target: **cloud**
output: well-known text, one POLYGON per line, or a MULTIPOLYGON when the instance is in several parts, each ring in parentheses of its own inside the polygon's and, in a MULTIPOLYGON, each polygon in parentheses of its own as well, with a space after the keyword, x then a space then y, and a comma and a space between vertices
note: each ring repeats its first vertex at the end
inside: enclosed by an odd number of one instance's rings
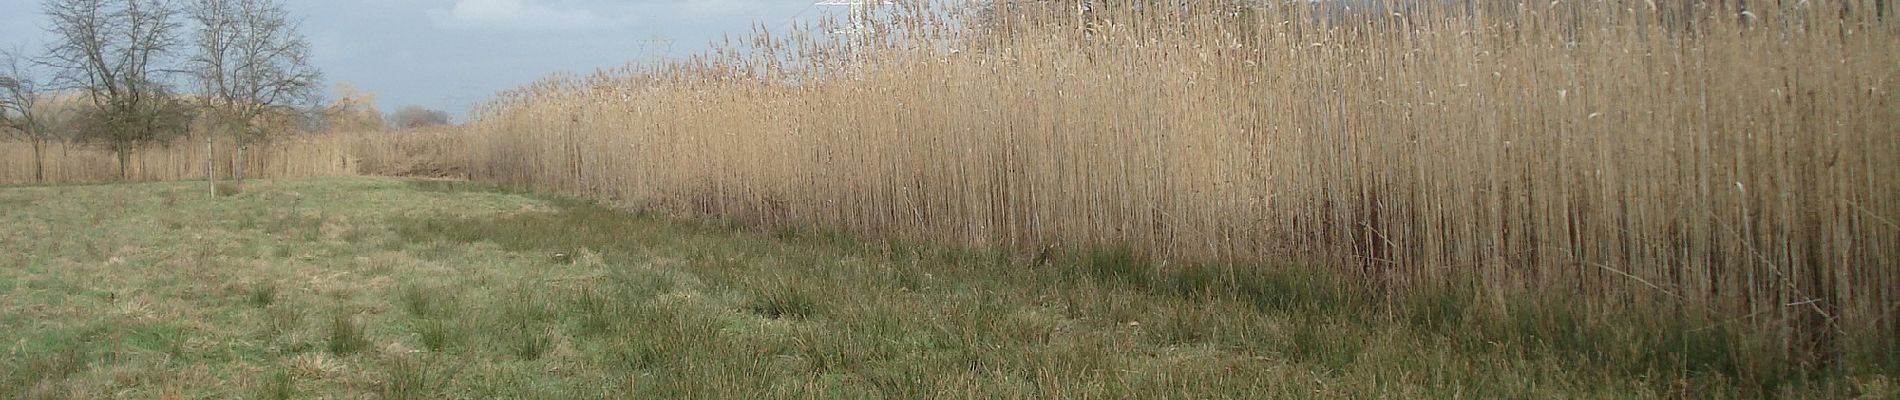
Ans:
POLYGON ((455 0, 455 4, 447 10, 439 9, 429 11, 430 18, 440 27, 451 28, 499 28, 525 30, 554 30, 585 29, 607 22, 607 18, 593 11, 564 4, 557 4, 542 0, 455 0))

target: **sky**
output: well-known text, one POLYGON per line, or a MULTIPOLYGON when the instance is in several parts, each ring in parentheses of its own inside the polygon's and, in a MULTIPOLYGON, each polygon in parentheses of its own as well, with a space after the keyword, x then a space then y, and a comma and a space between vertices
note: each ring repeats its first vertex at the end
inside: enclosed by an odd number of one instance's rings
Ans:
MULTIPOLYGON (((810 20, 839 10, 813 6, 813 0, 283 0, 288 8, 303 19, 302 31, 312 43, 314 64, 325 73, 326 88, 344 82, 376 94, 378 105, 386 112, 411 104, 447 111, 459 121, 465 119, 468 109, 500 91, 524 85, 557 72, 583 73, 666 57, 678 58, 696 54, 727 35, 747 37, 756 23, 781 31, 794 19, 810 20)), ((45 47, 44 19, 40 13, 42 0, 0 0, 0 48, 33 50, 45 47)))

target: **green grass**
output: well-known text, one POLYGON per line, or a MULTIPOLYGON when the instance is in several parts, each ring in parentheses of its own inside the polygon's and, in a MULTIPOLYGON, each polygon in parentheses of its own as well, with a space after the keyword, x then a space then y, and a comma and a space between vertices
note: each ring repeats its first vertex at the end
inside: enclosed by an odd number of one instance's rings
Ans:
POLYGON ((288 400, 295 396, 295 378, 286 371, 280 370, 272 373, 262 385, 255 398, 273 400, 288 400))
POLYGON ((213 192, 216 196, 223 197, 235 196, 241 192, 240 187, 234 182, 219 182, 214 185, 214 190, 213 192))
POLYGON ((1774 366, 1758 345, 1722 328, 1674 326, 1665 318, 1583 322, 1558 301, 1508 300, 1512 318, 1491 318, 1467 290, 1389 301, 1340 278, 1263 268, 1212 266, 1158 268, 1126 250, 1109 249, 1039 261, 904 243, 870 242, 786 229, 754 231, 602 207, 588 202, 511 193, 458 182, 374 179, 252 181, 242 193, 213 199, 194 183, 0 188, 0 237, 0 359, 0 398, 1079 398, 1409 398, 1734 397, 1889 398, 1899 393, 1891 376, 1877 370, 1800 375, 1774 366))
POLYGON ((254 285, 251 289, 249 300, 254 306, 261 307, 266 307, 272 304, 276 300, 278 288, 275 284, 267 283, 260 283, 254 285))
POLYGON ((364 329, 351 313, 339 311, 331 318, 331 322, 328 327, 327 344, 327 350, 334 355, 347 356, 359 352, 370 344, 364 335, 364 329))

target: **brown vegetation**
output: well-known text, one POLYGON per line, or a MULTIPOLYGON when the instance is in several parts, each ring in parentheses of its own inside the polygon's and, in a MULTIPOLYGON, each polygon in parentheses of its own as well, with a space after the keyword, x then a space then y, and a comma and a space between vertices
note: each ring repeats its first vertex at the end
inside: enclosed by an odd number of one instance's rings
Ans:
MULTIPOLYGON (((260 178, 373 175, 387 176, 462 177, 463 170, 460 143, 445 132, 373 133, 331 134, 289 137, 255 144, 243 155, 243 168, 250 177, 260 178)), ((166 145, 147 146, 131 152, 126 170, 130 181, 204 180, 207 162, 202 139, 183 138, 166 145)), ((113 152, 99 147, 76 144, 50 144, 45 150, 45 183, 67 183, 120 181, 118 162, 113 152)), ((35 184, 32 147, 25 142, 0 142, 0 185, 35 184)), ((222 176, 237 167, 230 152, 218 152, 211 163, 222 176)), ((229 138, 219 138, 218 149, 230 148, 229 138)))
POLYGON ((1575 304, 1590 325, 1613 317, 1664 321, 1689 333, 1743 330, 1791 365, 1826 367, 1840 354, 1892 354, 1900 345, 1900 272, 1894 268, 1900 239, 1899 124, 1900 24, 1863 1, 1828 1, 1740 10, 1717 3, 1610 1, 1499 3, 1500 7, 1410 9, 1389 13, 1353 13, 1285 1, 1244 9, 1191 1, 1183 8, 1117 5, 1082 15, 999 8, 986 16, 987 33, 957 29, 964 17, 917 5, 900 6, 879 30, 853 35, 767 35, 687 62, 557 78, 503 95, 474 116, 471 173, 476 180, 590 195, 773 226, 820 227, 869 236, 928 240, 1016 250, 1126 248, 1169 269, 1196 263, 1337 271, 1394 300, 1439 289, 1477 293, 1474 306, 1457 313, 1509 316, 1529 304, 1575 304))
POLYGON ((412 105, 400 108, 391 115, 391 124, 394 129, 413 129, 447 125, 450 125, 450 117, 447 112, 412 105))

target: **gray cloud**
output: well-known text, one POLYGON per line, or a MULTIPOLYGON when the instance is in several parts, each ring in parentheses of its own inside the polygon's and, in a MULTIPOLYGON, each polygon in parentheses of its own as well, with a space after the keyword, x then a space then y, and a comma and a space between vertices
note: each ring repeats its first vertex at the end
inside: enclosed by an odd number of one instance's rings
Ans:
POLYGON ((570 4, 532 0, 456 0, 449 7, 429 10, 428 14, 431 20, 441 27, 454 29, 463 28, 492 28, 538 30, 582 30, 592 28, 611 19, 598 12, 570 4))

